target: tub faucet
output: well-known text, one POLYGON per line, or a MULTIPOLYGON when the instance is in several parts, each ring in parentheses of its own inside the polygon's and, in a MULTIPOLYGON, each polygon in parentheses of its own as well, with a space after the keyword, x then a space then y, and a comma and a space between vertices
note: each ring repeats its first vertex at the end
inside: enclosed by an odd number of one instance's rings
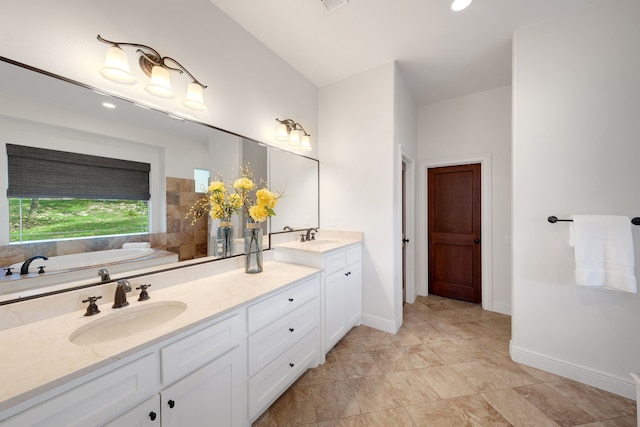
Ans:
POLYGON ((121 308, 129 305, 127 300, 126 293, 132 290, 130 283, 126 279, 122 279, 117 282, 114 298, 114 303, 112 308, 121 308))
POLYGON ((103 267, 98 270, 98 275, 99 275, 101 279, 101 283, 104 283, 110 280, 110 275, 107 269, 103 267))
POLYGON ((47 260, 49 259, 45 256, 41 255, 37 255, 28 259, 23 263, 21 267, 20 274, 23 275, 29 274, 29 267, 32 261, 36 260, 34 259, 40 259, 47 260))

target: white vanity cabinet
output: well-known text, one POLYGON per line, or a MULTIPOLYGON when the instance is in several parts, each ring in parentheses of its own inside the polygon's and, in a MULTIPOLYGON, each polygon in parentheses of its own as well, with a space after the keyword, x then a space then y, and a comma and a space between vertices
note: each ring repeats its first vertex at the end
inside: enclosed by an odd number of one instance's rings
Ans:
POLYGON ((245 426, 247 418, 246 411, 246 359, 244 309, 240 309, 195 328, 191 331, 144 351, 144 355, 97 378, 86 378, 83 383, 35 406, 5 421, 1 426, 118 426, 208 426, 213 424, 221 426, 245 426))
POLYGON ((96 377, 92 375, 87 378, 83 378, 81 383, 67 391, 58 394, 15 416, 0 423, 3 426, 19 427, 36 426, 76 426, 81 427, 102 425, 107 420, 130 406, 132 402, 141 401, 156 393, 160 385, 160 380, 157 356, 154 352, 147 352, 133 361, 129 360, 114 369, 96 377))
POLYGON ((249 418, 253 421, 272 403, 308 368, 318 366, 319 346, 319 279, 316 275, 249 306, 247 312, 249 391, 249 418))
POLYGON ((321 347, 322 351, 321 362, 324 362, 324 356, 352 327, 360 324, 362 315, 362 293, 361 242, 353 243, 323 251, 315 249, 310 249, 304 243, 294 243, 275 245, 275 258, 281 261, 312 266, 323 270, 320 290, 321 314, 321 347))
POLYGON ((361 249, 359 244, 325 255, 324 260, 325 275, 324 280, 324 310, 323 317, 324 321, 323 350, 326 354, 352 327, 360 324, 362 311, 361 249))

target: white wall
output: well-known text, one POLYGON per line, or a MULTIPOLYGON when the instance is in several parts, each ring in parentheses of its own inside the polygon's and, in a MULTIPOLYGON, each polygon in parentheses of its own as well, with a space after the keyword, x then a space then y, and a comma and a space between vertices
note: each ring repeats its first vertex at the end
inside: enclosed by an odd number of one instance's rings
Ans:
POLYGON ((320 149, 320 228, 332 228, 331 218, 335 217, 335 228, 345 230, 364 231, 363 264, 363 323, 390 332, 395 332, 400 325, 396 324, 397 310, 397 268, 395 264, 394 197, 394 85, 395 65, 391 63, 320 89, 319 102, 320 132, 323 143, 320 149))
MULTIPOLYGON (((512 356, 515 360, 634 398, 635 391, 628 373, 640 371, 640 295, 578 287, 574 280, 574 252, 568 245, 568 227, 566 223, 549 224, 545 219, 552 214, 562 218, 572 214, 609 214, 640 216, 639 182, 640 88, 640 3, 636 0, 621 0, 614 2, 600 0, 572 14, 519 30, 515 35, 514 66, 513 232, 513 313, 512 356)), ((636 265, 640 264, 640 229, 633 227, 636 265)))
POLYGON ((317 157, 317 88, 301 75, 207 0, 186 0, 166 2, 151 0, 69 0, 65 1, 31 0, 7 2, 2 6, 0 48, 3 56, 150 105, 182 115, 189 115, 195 119, 267 143, 272 142, 277 124, 275 118, 292 118, 301 123, 311 133, 314 151, 304 154, 317 157), (163 55, 175 58, 208 87, 204 92, 208 111, 196 112, 184 108, 181 104, 189 78, 172 73, 172 83, 177 98, 166 100, 148 94, 144 89, 147 79, 136 64, 135 48, 125 47, 133 70, 139 81, 134 86, 121 85, 105 80, 98 72, 104 62, 107 45, 95 39, 98 34, 109 40, 144 44, 153 47, 163 55))
MULTIPOLYGON (((491 163, 491 218, 482 220, 491 222, 491 239, 482 239, 492 243, 487 247, 483 246, 483 255, 488 256, 487 251, 491 251, 492 288, 493 294, 489 303, 483 302, 483 306, 502 313, 511 314, 511 246, 506 243, 511 233, 511 86, 496 89, 423 106, 418 111, 418 157, 424 164, 445 159, 452 159, 490 153, 491 163)), ((427 289, 426 276, 421 283, 421 293, 426 295, 427 289)), ((426 218, 418 218, 421 222, 426 223, 426 218)), ((421 239, 426 240, 426 236, 422 235, 421 239)))

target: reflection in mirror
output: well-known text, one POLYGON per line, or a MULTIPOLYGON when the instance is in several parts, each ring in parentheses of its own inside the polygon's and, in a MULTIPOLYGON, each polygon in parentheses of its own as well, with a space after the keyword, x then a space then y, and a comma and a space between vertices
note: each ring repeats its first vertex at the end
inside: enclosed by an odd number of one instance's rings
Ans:
POLYGON ((288 226, 294 229, 314 227, 318 227, 319 223, 318 200, 318 172, 317 161, 301 156, 292 156, 288 153, 277 149, 271 149, 269 153, 270 172, 269 183, 272 188, 278 190, 284 190, 285 195, 278 204, 277 214, 271 218, 271 232, 283 231, 284 227, 288 226))
MULTIPOLYGON (((35 255, 51 256, 120 248, 127 243, 148 241, 153 248, 173 252, 183 261, 201 256, 203 261, 214 260, 208 238, 213 228, 207 221, 193 227, 183 218, 193 201, 202 195, 195 192, 194 169, 200 169, 211 172, 211 179, 218 170, 225 176, 236 176, 238 166, 251 157, 252 168, 277 189, 285 182, 287 195, 278 206, 276 219, 269 231, 280 231, 286 219, 293 226, 305 226, 306 212, 297 212, 298 207, 309 207, 309 225, 317 226, 318 161, 268 147, 251 140, 202 124, 173 118, 167 113, 139 106, 132 102, 99 94, 84 86, 29 69, 0 57, 0 97, 3 101, 0 105, 0 162, 6 166, 6 144, 10 143, 149 163, 151 195, 149 214, 149 234, 144 234, 63 240, 25 244, 9 244, 8 215, 0 215, 0 267, 4 268, 35 255), (307 191, 299 185, 302 168, 315 178, 307 191), (299 160, 307 164, 297 168, 295 180, 282 173, 299 160), (316 194, 316 199, 312 204, 308 198, 297 201, 298 196, 316 194), (107 100, 117 107, 107 110, 101 104, 107 100), (297 211, 290 218, 287 211, 291 207, 297 211), (267 163, 267 152, 275 153, 267 163)), ((26 286, 13 284, 15 292, 0 294, 0 304, 27 294, 37 296, 39 283, 46 283, 47 288, 63 289, 69 281, 85 280, 85 285, 100 283, 96 266, 79 270, 14 278, 12 282, 34 281, 29 292, 21 292, 26 286)), ((125 277, 132 267, 125 262, 110 264, 109 270, 118 271, 111 278, 125 277)), ((8 200, 4 196, 0 200, 0 211, 8 213, 8 200)), ((0 175, 0 186, 6 188, 6 172, 0 175)), ((8 281, 5 276, 0 276, 0 286, 8 281)), ((242 229, 239 225, 236 235, 241 238, 242 229)), ((236 255, 242 252, 240 244, 236 255)))

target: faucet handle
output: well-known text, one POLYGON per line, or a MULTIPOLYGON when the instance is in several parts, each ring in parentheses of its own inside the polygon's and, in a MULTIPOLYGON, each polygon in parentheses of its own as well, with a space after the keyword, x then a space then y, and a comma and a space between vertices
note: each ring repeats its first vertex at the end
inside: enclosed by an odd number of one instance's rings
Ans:
POLYGON ((146 289, 149 287, 151 287, 151 284, 143 284, 136 288, 136 290, 141 290, 138 300, 138 301, 142 301, 150 299, 150 297, 146 289))
POLYGON ((6 271, 6 276, 9 276, 13 274, 12 271, 12 269, 15 267, 8 267, 3 269, 6 271))
POLYGON ((300 242, 305 242, 305 234, 303 233, 301 234, 300 235, 300 242))
POLYGON ((88 307, 84 316, 91 316, 100 313, 100 311, 95 301, 102 298, 102 296, 92 296, 85 299, 87 300, 82 300, 83 303, 89 302, 90 303, 88 307))

